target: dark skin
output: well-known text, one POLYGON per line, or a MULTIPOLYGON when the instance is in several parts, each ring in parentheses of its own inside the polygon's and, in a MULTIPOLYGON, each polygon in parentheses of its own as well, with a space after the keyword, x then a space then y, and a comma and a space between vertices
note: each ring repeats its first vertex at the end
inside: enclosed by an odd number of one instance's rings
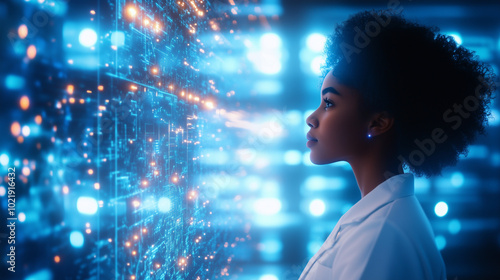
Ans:
POLYGON ((307 118, 306 122, 311 127, 309 134, 318 140, 311 147, 311 162, 321 165, 341 161, 345 161, 349 163, 355 175, 362 197, 366 195, 382 182, 395 175, 402 174, 402 169, 397 159, 394 126, 394 119, 386 112, 372 112, 365 108, 361 94, 355 89, 342 84, 330 71, 324 79, 320 94, 321 100, 320 106, 307 118))

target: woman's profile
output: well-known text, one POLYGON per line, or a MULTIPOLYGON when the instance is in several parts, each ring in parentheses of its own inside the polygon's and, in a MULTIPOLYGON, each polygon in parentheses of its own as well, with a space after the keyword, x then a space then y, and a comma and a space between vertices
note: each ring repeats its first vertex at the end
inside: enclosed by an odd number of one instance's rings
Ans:
POLYGON ((306 120, 310 129, 307 136, 311 162, 320 165, 341 161, 347 161, 353 170, 362 198, 342 216, 320 249, 309 261, 299 279, 350 279, 446 279, 445 264, 434 240, 434 234, 429 221, 414 194, 414 176, 440 176, 443 168, 456 165, 461 154, 467 155, 468 147, 479 134, 484 134, 488 124, 489 106, 495 91, 494 74, 489 66, 481 62, 475 54, 456 43, 451 36, 439 34, 439 29, 412 22, 389 10, 371 10, 354 14, 336 27, 325 46, 326 62, 324 66, 322 87, 319 93, 320 105, 306 120))

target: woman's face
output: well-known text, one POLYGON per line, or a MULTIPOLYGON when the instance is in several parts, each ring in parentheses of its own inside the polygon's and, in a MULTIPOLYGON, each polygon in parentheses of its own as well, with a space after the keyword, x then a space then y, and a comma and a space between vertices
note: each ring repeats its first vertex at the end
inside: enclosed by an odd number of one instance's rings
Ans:
POLYGON ((308 141, 308 146, 311 150, 310 158, 312 163, 319 164, 326 164, 339 161, 345 161, 349 162, 352 157, 363 153, 367 143, 368 127, 368 120, 367 113, 361 111, 361 96, 357 90, 343 85, 335 78, 330 70, 323 82, 320 97, 321 102, 319 107, 307 118, 306 122, 311 128, 307 135, 318 141, 308 141))

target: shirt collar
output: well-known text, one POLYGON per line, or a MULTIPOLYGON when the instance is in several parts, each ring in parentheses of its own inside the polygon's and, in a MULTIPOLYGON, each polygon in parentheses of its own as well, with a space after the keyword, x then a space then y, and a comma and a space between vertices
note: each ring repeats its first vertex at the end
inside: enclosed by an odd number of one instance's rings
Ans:
POLYGON ((406 173, 404 174, 400 174, 393 176, 381 183, 361 199, 344 214, 339 221, 339 225, 362 221, 370 214, 382 206, 396 199, 414 194, 414 175, 411 173, 406 173))

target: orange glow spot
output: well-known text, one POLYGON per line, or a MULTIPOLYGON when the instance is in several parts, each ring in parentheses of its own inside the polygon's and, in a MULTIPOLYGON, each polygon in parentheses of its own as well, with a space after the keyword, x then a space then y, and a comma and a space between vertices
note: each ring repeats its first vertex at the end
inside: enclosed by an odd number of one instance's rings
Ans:
POLYGON ((86 228, 86 233, 89 234, 91 233, 91 229, 89 227, 87 230, 86 228))
POLYGON ((99 91, 103 91, 104 89, 103 85, 99 85, 98 88, 99 91))
POLYGON ((22 171, 23 175, 28 176, 30 175, 30 171, 29 167, 23 167, 22 171))
POLYGON ((67 89, 68 94, 73 94, 74 92, 74 86, 72 85, 68 85, 66 91, 67 89))
POLYGON ((20 100, 20 106, 22 110, 27 110, 29 108, 30 102, 29 98, 26 96, 22 96, 20 100))
POLYGON ((35 46, 34 45, 30 45, 27 50, 27 54, 28 58, 33 59, 35 58, 37 51, 35 46))
POLYGON ((133 202, 133 206, 137 208, 138 207, 140 206, 140 202, 138 200, 134 200, 133 202))
POLYGON ((69 97, 69 101, 72 105, 75 101, 75 98, 71 97, 70 99, 69 97))
POLYGON ((131 243, 130 242, 126 242, 125 245, 126 247, 130 247, 131 243))
POLYGON ((54 258, 54 262, 57 263, 61 262, 60 261, 60 258, 57 254, 54 258))
POLYGON ((41 115, 37 115, 35 118, 35 122, 39 125, 42 123, 42 119, 41 115))
POLYGON ((137 240, 138 240, 138 235, 134 235, 134 239, 137 240))
POLYGON ((141 183, 145 186, 148 184, 148 181, 145 180, 141 183))
POLYGON ((93 169, 88 169, 88 174, 91 175, 94 173, 93 169))
POLYGON ((150 23, 148 19, 146 19, 144 21, 144 25, 146 26, 150 24, 148 23, 150 23))
POLYGON ((19 136, 21 132, 21 128, 19 123, 17 122, 13 122, 11 125, 11 132, 13 135, 14 136, 19 136))
POLYGON ((19 26, 18 30, 18 34, 21 39, 25 39, 27 37, 28 33, 28 29, 26 25, 23 24, 19 26))
POLYGON ((134 251, 136 250, 132 251, 132 255, 136 256, 134 255, 136 255, 136 251, 134 251))
POLYGON ((91 9, 90 14, 95 15, 96 13, 93 9, 92 11, 91 9))
POLYGON ((145 229, 144 227, 142 231, 144 232, 142 233, 144 233, 148 232, 147 231, 146 227, 145 229))
POLYGON ((137 10, 133 7, 129 7, 127 10, 128 14, 132 17, 135 17, 137 14, 137 10))
POLYGON ((69 189, 68 186, 63 186, 62 190, 64 194, 68 194, 69 193, 69 189))
POLYGON ((100 184, 99 183, 95 183, 94 186, 94 187, 96 190, 100 189, 100 184))
POLYGON ((80 104, 84 104, 85 100, 84 102, 84 99, 81 99, 79 100, 80 104))

